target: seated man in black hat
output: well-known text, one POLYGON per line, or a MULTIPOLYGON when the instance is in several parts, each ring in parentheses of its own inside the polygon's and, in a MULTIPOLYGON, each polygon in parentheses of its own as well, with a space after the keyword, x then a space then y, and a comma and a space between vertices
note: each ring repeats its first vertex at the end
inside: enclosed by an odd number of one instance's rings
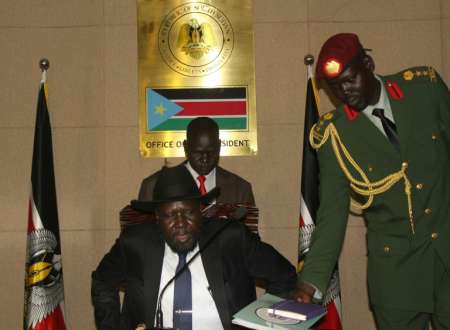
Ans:
POLYGON ((251 302, 256 299, 255 278, 265 280, 267 291, 274 294, 288 293, 296 287, 296 269, 271 246, 262 242, 241 223, 231 220, 203 220, 200 206, 217 197, 220 189, 216 188, 202 196, 187 168, 183 164, 172 168, 163 168, 156 183, 152 201, 132 201, 132 207, 142 212, 155 212, 157 223, 152 222, 128 227, 122 233, 110 251, 104 257, 92 275, 92 298, 95 310, 95 321, 98 329, 135 329, 140 323, 149 328, 156 324, 157 308, 160 302, 164 326, 172 326, 178 329, 189 330, 232 329, 236 327, 231 324, 232 315, 251 302), (118 287, 126 282, 124 302, 120 313, 118 287), (187 261, 188 265, 161 295, 162 290, 187 261), (199 257, 194 257, 199 250, 199 257))

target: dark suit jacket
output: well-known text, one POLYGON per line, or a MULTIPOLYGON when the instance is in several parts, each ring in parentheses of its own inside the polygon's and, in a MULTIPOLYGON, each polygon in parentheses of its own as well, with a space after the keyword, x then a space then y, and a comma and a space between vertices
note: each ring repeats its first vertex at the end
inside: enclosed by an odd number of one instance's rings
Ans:
MULTIPOLYGON (((250 183, 239 176, 224 169, 218 166, 216 168, 216 186, 221 188, 221 193, 217 200, 218 203, 227 203, 234 204, 238 203, 255 205, 255 201, 251 185, 250 183)), ((154 186, 159 175, 159 171, 142 180, 138 198, 140 200, 152 200, 154 186)))
MULTIPOLYGON (((95 310, 95 318, 98 329, 134 329, 138 323, 145 323, 148 327, 153 325, 154 321, 164 254, 164 240, 158 224, 147 223, 127 228, 120 236, 108 254, 106 254, 92 275, 92 298, 95 310), (121 315, 119 304, 118 287, 122 283, 127 283, 121 315)), ((267 291, 274 294, 286 293, 294 288, 296 281, 296 272, 293 266, 271 246, 260 241, 259 237, 251 232, 241 223, 233 222, 203 251, 201 255, 206 274, 224 329, 234 329, 231 323, 232 315, 251 302, 256 299, 255 286, 255 278, 262 279, 267 283, 267 291)), ((212 220, 204 221, 199 242, 200 248, 224 224, 224 220, 212 220)))

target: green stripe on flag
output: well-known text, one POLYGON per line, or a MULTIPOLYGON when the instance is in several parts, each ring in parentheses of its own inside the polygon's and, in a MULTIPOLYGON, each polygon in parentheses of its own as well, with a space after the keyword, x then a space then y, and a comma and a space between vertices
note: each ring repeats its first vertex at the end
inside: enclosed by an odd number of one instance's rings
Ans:
MULTIPOLYGON (((235 118, 211 118, 219 125, 219 129, 230 130, 236 130, 247 129, 247 117, 237 117, 235 118)), ((195 118, 179 118, 177 119, 170 119, 164 122, 158 126, 152 129, 151 131, 173 131, 186 130, 187 126, 191 120, 195 118)))

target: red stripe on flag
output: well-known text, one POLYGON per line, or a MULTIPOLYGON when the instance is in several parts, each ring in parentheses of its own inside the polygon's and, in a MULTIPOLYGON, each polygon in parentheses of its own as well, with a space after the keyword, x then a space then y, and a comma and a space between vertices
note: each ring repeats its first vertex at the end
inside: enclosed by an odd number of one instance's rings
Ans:
POLYGON ((299 226, 301 227, 305 226, 305 225, 302 215, 300 215, 299 222, 299 226))
POLYGON ((332 301, 326 306, 327 308, 327 313, 317 324, 314 328, 316 330, 342 330, 342 327, 340 317, 338 313, 334 302, 332 301))
POLYGON ((55 310, 43 320, 37 324, 34 328, 30 327, 29 330, 65 330, 67 329, 65 323, 63 315, 60 306, 57 306, 55 310))
POLYGON ((174 102, 184 109, 175 115, 178 116, 210 116, 219 115, 223 116, 242 115, 246 115, 246 101, 216 101, 198 102, 192 101, 194 102, 174 102))

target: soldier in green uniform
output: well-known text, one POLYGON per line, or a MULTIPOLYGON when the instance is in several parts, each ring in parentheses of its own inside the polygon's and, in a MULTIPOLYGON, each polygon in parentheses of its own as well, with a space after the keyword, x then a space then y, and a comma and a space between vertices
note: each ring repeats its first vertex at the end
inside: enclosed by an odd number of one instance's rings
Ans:
POLYGON ((369 297, 379 329, 404 330, 427 329, 430 320, 435 329, 450 329, 450 91, 432 67, 414 67, 389 76, 374 75, 374 63, 355 34, 336 34, 326 41, 321 50, 316 68, 317 78, 325 80, 331 91, 343 104, 335 110, 325 114, 313 129, 310 139, 312 146, 317 149, 320 169, 320 206, 317 216, 317 224, 303 270, 299 275, 299 290, 297 294, 303 301, 320 300, 321 293, 325 292, 344 240, 350 203, 362 209, 367 223, 369 297))

